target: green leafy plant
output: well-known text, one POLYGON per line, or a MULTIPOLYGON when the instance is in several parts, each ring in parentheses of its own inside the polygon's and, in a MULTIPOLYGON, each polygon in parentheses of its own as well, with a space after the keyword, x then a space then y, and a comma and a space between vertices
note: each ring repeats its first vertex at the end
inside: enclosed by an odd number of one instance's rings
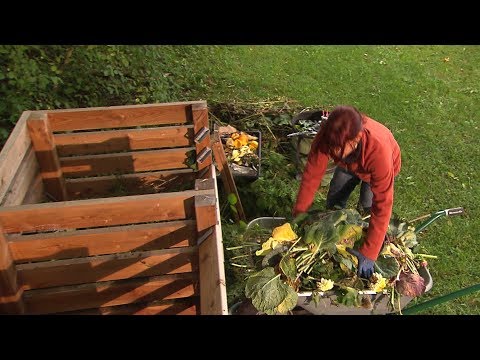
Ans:
POLYGON ((412 226, 395 218, 391 220, 388 233, 392 234, 384 244, 375 266, 376 272, 368 279, 362 279, 357 276, 358 259, 348 252, 347 248, 358 249, 365 237, 367 224, 355 209, 345 209, 322 213, 318 212, 305 215, 274 229, 268 240, 261 243, 262 247, 255 255, 264 257, 258 270, 258 262, 254 262, 257 270, 251 268, 252 274, 248 276, 245 289, 246 298, 251 298, 256 309, 267 314, 288 312, 296 306, 299 292, 310 292, 316 301, 325 296, 335 295, 332 301, 341 305, 372 308, 369 294, 386 293, 392 298, 392 311, 401 311, 400 305, 395 303, 395 297, 405 296, 414 297, 422 295, 427 290, 423 279, 417 270, 424 265, 425 254, 416 254, 404 243, 405 235, 412 231, 412 226), (290 232, 292 228, 297 229, 298 235, 290 232))

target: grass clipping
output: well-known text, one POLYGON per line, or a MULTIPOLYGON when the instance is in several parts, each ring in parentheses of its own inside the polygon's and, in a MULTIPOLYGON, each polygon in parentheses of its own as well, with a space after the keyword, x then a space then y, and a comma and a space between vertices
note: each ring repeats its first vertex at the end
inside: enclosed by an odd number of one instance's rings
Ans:
POLYGON ((398 219, 391 219, 386 240, 375 264, 375 272, 368 280, 357 276, 358 259, 348 252, 347 248, 358 248, 364 241, 368 225, 355 209, 345 209, 325 213, 303 216, 274 229, 270 237, 260 240, 254 256, 258 261, 253 261, 254 267, 246 279, 245 288, 245 296, 250 299, 257 310, 266 314, 285 314, 297 306, 298 292, 311 292, 314 301, 335 294, 335 304, 373 309, 371 297, 379 293, 389 294, 392 311, 400 311, 400 295, 415 297, 425 293, 425 283, 418 271, 422 266, 427 266, 426 257, 434 257, 424 254, 417 254, 412 250, 418 244, 414 227, 398 219))

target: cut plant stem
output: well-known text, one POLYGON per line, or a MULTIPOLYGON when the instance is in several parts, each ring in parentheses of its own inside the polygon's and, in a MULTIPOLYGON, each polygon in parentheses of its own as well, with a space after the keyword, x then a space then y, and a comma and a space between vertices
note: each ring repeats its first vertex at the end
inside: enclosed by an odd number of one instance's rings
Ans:
POLYGON ((232 260, 242 258, 249 257, 252 255, 248 254, 244 254, 246 255, 241 255, 233 257, 229 260, 232 260))
POLYGON ((429 258, 436 259, 439 257, 437 256, 432 255, 417 253, 413 254, 416 256, 424 257, 425 258, 429 258))
POLYGON ((402 315, 401 306, 400 296, 397 297, 398 304, 399 314, 402 315))
POLYGON ((246 247, 252 247, 254 246, 259 247, 260 245, 261 244, 252 243, 248 243, 243 245, 233 247, 229 247, 225 249, 228 250, 233 250, 240 249, 246 247))
POLYGON ((271 282, 277 279, 278 278, 280 278, 281 274, 279 274, 277 275, 266 283, 265 283, 264 287, 270 283, 271 282))
POLYGON ((294 247, 301 239, 301 237, 299 237, 291 246, 289 250, 287 251, 291 251, 294 247))
POLYGON ((423 215, 414 219, 410 220, 409 223, 411 223, 427 218, 431 216, 431 214, 426 214, 424 215, 423 215))
POLYGON ((295 252, 304 251, 308 250, 308 247, 301 247, 297 248, 294 248, 288 251, 293 253, 295 252))
POLYGON ((247 268, 249 267, 247 265, 243 265, 234 263, 231 263, 229 264, 236 267, 247 268))

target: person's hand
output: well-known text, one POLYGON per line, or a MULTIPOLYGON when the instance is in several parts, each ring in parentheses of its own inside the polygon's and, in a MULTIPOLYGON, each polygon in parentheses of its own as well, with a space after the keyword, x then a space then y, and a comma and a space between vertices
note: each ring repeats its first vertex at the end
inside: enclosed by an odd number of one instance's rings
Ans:
POLYGON ((290 222, 293 224, 301 223, 302 222, 308 217, 308 213, 306 212, 293 212, 293 216, 294 216, 292 221, 290 222))
POLYGON ((358 276, 364 278, 369 279, 373 274, 375 261, 372 260, 366 257, 358 251, 351 248, 347 248, 347 251, 358 258, 358 276))

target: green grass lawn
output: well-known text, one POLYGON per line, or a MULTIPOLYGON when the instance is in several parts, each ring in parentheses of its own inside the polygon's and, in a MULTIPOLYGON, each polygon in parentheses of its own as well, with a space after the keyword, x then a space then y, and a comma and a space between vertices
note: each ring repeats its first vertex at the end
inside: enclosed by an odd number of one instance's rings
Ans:
MULTIPOLYGON (((394 212, 408 219, 447 208, 461 206, 465 208, 465 215, 461 217, 443 218, 431 225, 420 237, 421 244, 429 254, 437 255, 438 259, 429 261, 434 283, 433 289, 417 301, 422 302, 480 282, 480 210, 479 168, 480 154, 478 144, 480 120, 480 46, 387 46, 201 46, 169 48, 164 54, 172 69, 172 76, 186 91, 178 97, 185 99, 205 99, 212 102, 259 101, 281 98, 292 100, 305 107, 331 108, 338 104, 351 104, 390 128, 401 146, 403 163, 401 172, 396 182, 394 212)), ((425 314, 480 314, 480 295, 476 293, 431 308, 425 314)))

